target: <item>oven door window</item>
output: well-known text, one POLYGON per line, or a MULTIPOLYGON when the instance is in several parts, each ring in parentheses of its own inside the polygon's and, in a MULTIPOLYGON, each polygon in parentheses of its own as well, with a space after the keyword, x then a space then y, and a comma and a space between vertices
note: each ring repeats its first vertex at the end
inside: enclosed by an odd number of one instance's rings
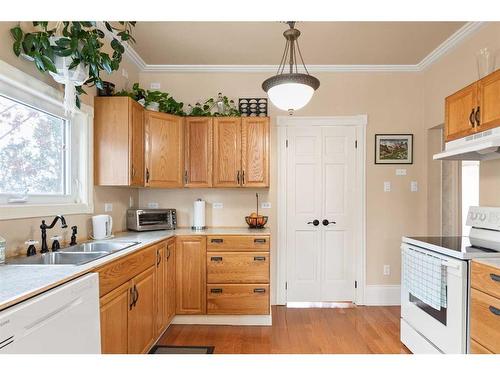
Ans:
POLYGON ((413 303, 415 305, 426 313, 446 326, 447 324, 447 309, 446 307, 442 307, 438 310, 422 301, 410 293, 408 293, 409 297, 409 302, 413 303))

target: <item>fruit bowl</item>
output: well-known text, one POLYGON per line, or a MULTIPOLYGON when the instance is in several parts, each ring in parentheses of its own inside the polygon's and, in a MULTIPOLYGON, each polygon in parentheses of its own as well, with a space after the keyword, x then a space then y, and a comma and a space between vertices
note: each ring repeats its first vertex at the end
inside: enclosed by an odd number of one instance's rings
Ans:
POLYGON ((258 216, 246 216, 245 218, 246 222, 250 228, 258 228, 256 229, 264 228, 268 220, 268 216, 264 216, 260 215, 258 216))

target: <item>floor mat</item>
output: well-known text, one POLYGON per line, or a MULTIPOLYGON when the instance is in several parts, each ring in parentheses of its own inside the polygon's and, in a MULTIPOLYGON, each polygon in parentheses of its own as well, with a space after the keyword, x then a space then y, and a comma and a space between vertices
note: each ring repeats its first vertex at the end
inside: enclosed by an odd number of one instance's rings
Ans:
POLYGON ((214 350, 214 346, 181 346, 159 345, 155 345, 149 352, 149 354, 213 354, 214 350))

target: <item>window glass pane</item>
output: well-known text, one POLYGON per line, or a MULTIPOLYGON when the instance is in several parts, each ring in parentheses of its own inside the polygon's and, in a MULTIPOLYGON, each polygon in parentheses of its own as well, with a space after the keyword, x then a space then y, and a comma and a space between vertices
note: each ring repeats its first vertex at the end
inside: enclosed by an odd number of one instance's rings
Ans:
POLYGON ((68 193, 66 187, 66 173, 67 153, 65 149, 66 141, 66 121, 60 118, 0 95, 0 194, 24 194, 60 195, 68 193))
POLYGON ((462 235, 468 236, 470 231, 470 226, 466 225, 468 210, 470 206, 479 206, 479 173, 480 161, 462 161, 462 230, 462 235))

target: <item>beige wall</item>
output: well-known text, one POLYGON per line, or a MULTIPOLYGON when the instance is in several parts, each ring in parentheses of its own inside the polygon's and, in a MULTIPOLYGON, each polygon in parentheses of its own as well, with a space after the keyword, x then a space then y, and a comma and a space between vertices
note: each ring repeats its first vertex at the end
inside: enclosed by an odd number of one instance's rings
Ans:
MULTIPOLYGON (((422 125, 422 93, 419 74, 409 73, 325 73, 317 75, 321 82, 321 86, 310 103, 302 110, 296 113, 297 116, 326 116, 368 114, 367 142, 367 284, 398 284, 400 279, 400 252, 399 247, 402 234, 424 234, 426 230, 426 193, 424 145, 426 141, 422 125), (395 177, 396 166, 374 166, 374 137, 375 133, 413 133, 415 137, 415 164, 407 166, 408 176, 395 177), (420 192, 410 193, 410 180, 418 180, 420 192), (383 181, 392 181, 392 193, 383 193, 383 181), (383 276, 383 264, 390 264, 392 272, 391 276, 383 276)), ((277 202, 276 179, 276 115, 287 115, 270 106, 270 113, 272 125, 271 146, 271 186, 269 190, 212 189, 170 190, 140 190, 140 203, 157 202, 162 206, 170 206, 179 209, 179 225, 184 226, 192 225, 189 219, 194 198, 202 197, 209 203, 224 202, 224 209, 208 209, 208 223, 214 225, 239 226, 243 224, 243 216, 255 209, 255 191, 261 191, 261 201, 269 200, 273 206, 269 211, 272 234, 276 239, 276 206, 277 202)), ((232 98, 247 97, 261 97, 265 95, 260 86, 262 82, 270 74, 258 73, 141 73, 141 84, 147 89, 152 82, 160 82, 162 90, 172 93, 177 99, 189 104, 216 95, 220 91, 232 98)), ((272 246, 273 259, 276 259, 276 246, 272 246)))
MULTIPOLYGON (((480 48, 487 47, 496 53, 496 68, 500 68, 500 22, 492 22, 485 25, 432 65, 423 73, 424 97, 424 128, 431 128, 444 122, 444 98, 454 92, 479 79, 477 71, 476 54, 480 48)), ((480 205, 500 206, 500 160, 481 162, 480 171, 480 205)))
MULTIPOLYGON (((114 229, 119 231, 125 229, 125 211, 128 206, 131 195, 135 202, 139 202, 137 189, 102 187, 94 187, 94 201, 95 213, 104 213, 104 203, 113 203, 113 209, 114 229)), ((39 226, 42 218, 38 218, 11 220, 0 220, 0 235, 7 240, 7 255, 11 256, 25 251, 24 241, 32 238, 40 241, 40 233, 39 226)), ((33 63, 17 57, 12 53, 12 38, 9 31, 16 23, 12 22, 0 22, 0 59, 30 75, 62 91, 62 86, 58 84, 47 74, 43 74, 37 71, 33 63)), ((110 76, 106 74, 102 78, 113 82, 118 90, 128 86, 128 82, 138 81, 139 71, 125 56, 120 67, 127 70, 129 77, 127 81, 121 74, 121 69, 110 76)), ((92 215, 67 215, 66 219, 69 227, 76 224, 79 228, 79 239, 86 239, 90 232, 89 220, 92 215)), ((48 236, 59 234, 63 235, 64 240, 69 240, 71 233, 70 229, 64 230, 59 229, 50 230, 48 236)), ((86 90, 90 94, 82 97, 83 101, 89 105, 93 105, 94 88, 86 90)), ((44 218, 48 221, 53 218, 44 218)))

